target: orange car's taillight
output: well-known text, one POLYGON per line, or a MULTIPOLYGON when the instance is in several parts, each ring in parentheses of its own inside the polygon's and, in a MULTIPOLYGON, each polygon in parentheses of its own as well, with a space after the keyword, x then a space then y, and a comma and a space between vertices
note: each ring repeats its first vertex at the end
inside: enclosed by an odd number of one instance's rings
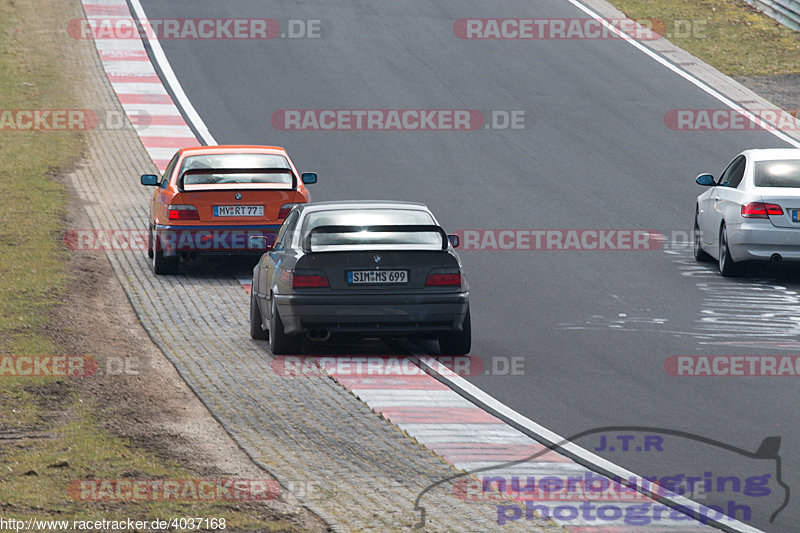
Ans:
POLYGON ((195 206, 189 205, 182 205, 172 204, 168 206, 168 216, 169 220, 199 220, 199 215, 195 206))
POLYGON ((279 211, 278 218, 281 219, 285 219, 288 215, 291 210, 295 205, 300 205, 296 203, 290 203, 288 204, 283 204, 280 209, 279 211))

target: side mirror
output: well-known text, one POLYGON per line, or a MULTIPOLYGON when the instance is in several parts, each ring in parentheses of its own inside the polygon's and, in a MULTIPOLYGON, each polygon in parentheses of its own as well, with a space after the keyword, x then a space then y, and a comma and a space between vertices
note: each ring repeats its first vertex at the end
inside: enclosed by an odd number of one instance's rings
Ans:
POLYGON ((307 184, 313 184, 317 183, 318 177, 316 173, 314 172, 305 172, 301 174, 302 183, 307 184))
POLYGON ((454 248, 458 248, 460 243, 460 240, 458 235, 454 234, 449 234, 451 235, 447 235, 448 239, 453 247, 454 248))
POLYGON ((698 175, 696 179, 696 183, 703 186, 712 186, 716 184, 714 176, 708 173, 698 175))
POLYGON ((141 176, 141 184, 147 186, 156 186, 159 184, 159 180, 158 176, 151 174, 145 174, 141 176))
POLYGON ((281 243, 276 242, 272 248, 272 250, 270 251, 277 252, 281 252, 285 251, 285 246, 281 243))
POLYGON ((248 249, 253 250, 267 250, 269 247, 269 245, 267 237, 262 235, 256 236, 250 236, 248 240, 248 249))

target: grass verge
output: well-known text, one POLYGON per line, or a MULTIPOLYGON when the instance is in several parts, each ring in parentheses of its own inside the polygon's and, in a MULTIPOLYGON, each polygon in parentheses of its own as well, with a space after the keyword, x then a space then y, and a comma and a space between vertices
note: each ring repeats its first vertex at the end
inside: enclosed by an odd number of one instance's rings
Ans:
POLYGON ((800 32, 793 31, 740 0, 609 0, 628 17, 634 19, 658 19, 664 24, 666 37, 677 46, 683 49, 727 75, 748 77, 787 74, 800 72, 800 32))
POLYGON ((62 241, 68 198, 67 191, 54 178, 79 162, 87 139, 82 131, 14 131, 16 110, 76 109, 74 73, 66 72, 68 48, 63 45, 74 0, 11 0, 0 2, 0 173, 0 505, 5 519, 107 520, 187 517, 224 518, 227 531, 297 531, 294 525, 266 512, 256 503, 233 501, 116 501, 86 502, 68 491, 69 483, 82 479, 142 479, 193 480, 200 476, 151 450, 133 446, 129 440, 112 436, 96 417, 103 411, 97 400, 80 392, 71 379, 8 377, 9 356, 64 354, 64 349, 50 332, 53 307, 60 305, 72 274, 68 269, 68 257, 62 241))

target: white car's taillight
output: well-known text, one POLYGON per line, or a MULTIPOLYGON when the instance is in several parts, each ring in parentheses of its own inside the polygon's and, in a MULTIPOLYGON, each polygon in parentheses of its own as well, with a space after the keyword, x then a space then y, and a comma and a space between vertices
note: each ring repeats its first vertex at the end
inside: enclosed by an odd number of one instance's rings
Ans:
POLYGON ((783 210, 779 205, 775 204, 759 202, 751 202, 741 206, 741 216, 744 218, 760 218, 767 219, 771 215, 783 215, 783 210))

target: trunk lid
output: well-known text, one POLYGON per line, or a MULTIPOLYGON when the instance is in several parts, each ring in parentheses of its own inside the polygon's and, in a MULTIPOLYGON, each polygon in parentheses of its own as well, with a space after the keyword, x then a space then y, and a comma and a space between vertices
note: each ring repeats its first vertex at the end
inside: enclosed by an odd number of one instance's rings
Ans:
POLYGON ((455 257, 446 250, 389 250, 374 249, 358 251, 322 251, 305 253, 298 261, 294 271, 315 271, 324 272, 328 279, 330 290, 349 293, 374 293, 419 291, 423 290, 452 292, 460 290, 460 287, 451 286, 441 287, 426 287, 426 280, 429 273, 436 269, 446 269, 453 272, 460 272, 458 262, 455 257), (377 282, 363 280, 372 278, 371 272, 375 272, 374 278, 377 282), (405 283, 398 272, 406 272, 405 283), (360 274, 350 274, 356 272, 360 274))
POLYGON ((761 195, 762 202, 769 204, 778 204, 783 210, 783 215, 770 215, 769 218, 771 223, 776 227, 800 229, 800 189, 787 188, 781 187, 768 187, 757 190, 761 195))

